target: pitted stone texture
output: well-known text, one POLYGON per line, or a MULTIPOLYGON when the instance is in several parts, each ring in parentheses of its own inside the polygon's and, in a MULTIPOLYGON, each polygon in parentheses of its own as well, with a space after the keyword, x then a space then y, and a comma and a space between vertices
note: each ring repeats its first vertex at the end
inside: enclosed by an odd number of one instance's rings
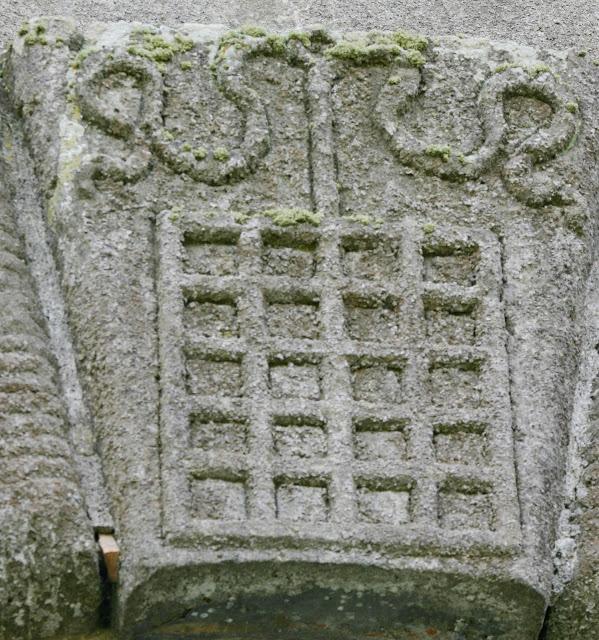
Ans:
POLYGON ((303 25, 322 24, 328 27, 346 30, 365 29, 410 29, 430 35, 443 34, 516 41, 540 47, 569 48, 586 51, 591 58, 599 56, 599 9, 593 0, 568 0, 558 3, 548 0, 525 3, 515 0, 373 0, 357 2, 353 0, 321 0, 309 2, 296 0, 223 0, 199 3, 192 0, 179 0, 176 4, 165 0, 103 0, 92 5, 84 0, 31 0, 26 3, 16 3, 11 0, 1 0, 0 11, 3 20, 0 26, 0 40, 8 44, 21 23, 37 15, 58 15, 72 18, 83 30, 93 21, 114 22, 123 20, 168 25, 175 28, 182 23, 222 23, 234 28, 247 24, 258 24, 274 29, 297 29, 303 25))
POLYGON ((429 41, 399 33, 360 34, 229 32, 220 27, 188 26, 178 33, 165 29, 101 25, 73 40, 71 29, 41 22, 28 26, 9 56, 5 77, 31 146, 60 134, 35 157, 83 382, 92 409, 123 557, 117 622, 133 636, 195 608, 219 634, 230 618, 266 634, 271 621, 260 612, 293 601, 293 633, 323 623, 333 636, 348 636, 349 617, 329 592, 342 589, 356 619, 361 584, 379 602, 355 637, 424 633, 431 627, 445 638, 534 640, 551 593, 553 547, 560 509, 579 342, 578 319, 591 260, 597 178, 594 68, 576 54, 451 38, 429 41), (37 124, 58 93, 64 110, 49 129, 37 124), (51 90, 30 99, 42 68, 51 90), (301 603, 322 597, 319 620, 301 603), (460 606, 446 596, 451 588, 461 595, 460 606), (401 613, 389 618, 387 605, 401 613))
POLYGON ((500 348, 505 324, 499 301, 502 279, 499 244, 491 234, 444 228, 428 235, 408 224, 390 224, 374 230, 340 220, 322 223, 318 229, 281 229, 271 224, 211 223, 209 217, 166 213, 159 219, 159 289, 163 393, 163 491, 164 529, 175 540, 207 535, 234 535, 241 545, 252 544, 247 521, 263 521, 255 536, 281 535, 337 548, 347 539, 386 549, 392 528, 398 549, 420 538, 444 550, 465 545, 505 550, 519 539, 505 345, 500 348), (198 272, 197 254, 204 256, 203 264, 220 266, 223 246, 238 256, 236 275, 206 275, 198 272), (274 250, 310 268, 271 275, 274 250), (199 443, 193 433, 198 422, 212 437, 199 443))
POLYGON ((0 296, 2 311, 0 318, 0 457, 2 464, 0 486, 0 638, 15 639, 51 638, 60 633, 81 631, 95 627, 100 594, 93 529, 85 511, 85 505, 75 468, 53 357, 49 351, 47 333, 25 259, 21 239, 15 227, 9 189, 5 183, 6 165, 2 165, 3 174, 0 195, 0 296))

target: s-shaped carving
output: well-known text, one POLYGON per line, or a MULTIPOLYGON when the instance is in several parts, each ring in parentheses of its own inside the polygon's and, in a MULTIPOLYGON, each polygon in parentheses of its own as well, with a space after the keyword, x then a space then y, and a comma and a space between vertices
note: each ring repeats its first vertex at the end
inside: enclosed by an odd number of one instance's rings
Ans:
POLYGON ((478 111, 485 141, 479 148, 467 154, 459 152, 433 153, 431 148, 401 125, 401 116, 406 113, 422 90, 422 78, 419 70, 402 68, 393 72, 399 82, 386 83, 380 91, 375 109, 375 117, 394 154, 401 163, 448 180, 466 180, 478 178, 507 155, 502 168, 502 175, 507 189, 519 200, 533 206, 539 206, 557 199, 567 200, 563 185, 553 177, 551 170, 541 171, 535 170, 569 147, 576 133, 577 123, 576 115, 567 109, 569 101, 551 73, 545 71, 534 74, 522 68, 514 67, 492 76, 485 82, 478 96, 478 111), (547 128, 538 130, 511 148, 507 149, 508 125, 504 113, 504 103, 507 98, 520 95, 534 97, 550 106, 553 114, 551 123, 547 128))
POLYGON ((257 92, 246 83, 243 77, 243 64, 248 57, 256 53, 250 37, 244 46, 221 47, 213 66, 213 71, 216 84, 221 93, 237 107, 242 114, 245 129, 241 143, 229 150, 227 158, 219 157, 216 149, 209 149, 199 157, 191 151, 184 151, 167 136, 164 131, 156 131, 151 140, 152 148, 165 164, 178 173, 185 173, 197 181, 213 185, 219 185, 239 180, 245 177, 255 169, 259 160, 267 154, 271 147, 270 132, 266 111, 257 92))
POLYGON ((270 150, 270 133, 265 109, 257 93, 245 83, 241 71, 248 50, 232 46, 214 66, 215 80, 219 90, 242 112, 244 125, 242 141, 239 146, 230 150, 228 158, 216 157, 215 150, 210 150, 202 157, 183 151, 170 140, 162 122, 163 100, 163 77, 151 61, 125 53, 94 53, 87 57, 77 80, 76 90, 83 117, 112 136, 129 141, 137 148, 143 147, 148 160, 143 167, 130 167, 121 161, 101 154, 94 161, 96 175, 110 176, 115 173, 127 181, 133 181, 136 170, 143 171, 149 162, 149 150, 155 153, 165 164, 178 173, 185 173, 197 181, 217 185, 239 180, 254 170, 258 161, 270 150))
POLYGON ((131 144, 131 150, 126 160, 104 153, 96 153, 87 170, 91 179, 110 178, 126 182, 134 182, 140 179, 147 169, 151 158, 146 145, 146 138, 161 125, 162 97, 162 76, 149 61, 124 54, 107 54, 96 51, 87 57, 77 78, 75 90, 77 95, 82 117, 95 125, 109 135, 126 141, 131 144))

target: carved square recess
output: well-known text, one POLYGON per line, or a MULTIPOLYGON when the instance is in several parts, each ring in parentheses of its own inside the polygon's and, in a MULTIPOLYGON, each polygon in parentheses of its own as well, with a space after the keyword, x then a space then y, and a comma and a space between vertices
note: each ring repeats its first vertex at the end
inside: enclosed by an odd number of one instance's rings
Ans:
POLYGON ((366 229, 341 217, 310 228, 281 229, 259 216, 242 225, 226 217, 162 213, 159 222, 159 319, 161 358, 161 416, 163 524, 168 541, 183 546, 216 536, 234 539, 236 545, 274 544, 280 549, 296 538, 323 548, 350 549, 357 544, 389 546, 389 536, 406 553, 420 553, 418 541, 458 556, 465 543, 491 553, 517 542, 519 531, 503 315, 500 304, 502 279, 499 243, 491 233, 448 227, 426 234, 410 221, 366 229))

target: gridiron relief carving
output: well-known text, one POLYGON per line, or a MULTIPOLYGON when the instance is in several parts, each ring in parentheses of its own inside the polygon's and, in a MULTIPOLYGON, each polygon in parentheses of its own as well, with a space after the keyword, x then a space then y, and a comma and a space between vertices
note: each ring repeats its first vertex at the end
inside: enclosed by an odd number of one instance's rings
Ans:
POLYGON ((450 229, 427 235, 410 224, 388 224, 375 231, 338 219, 320 227, 279 228, 258 218, 246 224, 214 222, 202 215, 177 216, 166 211, 160 219, 160 308, 164 527, 173 542, 214 535, 234 536, 238 540, 303 538, 321 544, 368 541, 376 545, 383 532, 397 529, 397 545, 409 547, 416 537, 450 553, 466 541, 489 550, 508 547, 518 540, 518 509, 513 464, 507 362, 502 340, 503 318, 499 302, 501 277, 498 242, 489 234, 450 229), (318 533, 308 524, 321 522, 318 533))

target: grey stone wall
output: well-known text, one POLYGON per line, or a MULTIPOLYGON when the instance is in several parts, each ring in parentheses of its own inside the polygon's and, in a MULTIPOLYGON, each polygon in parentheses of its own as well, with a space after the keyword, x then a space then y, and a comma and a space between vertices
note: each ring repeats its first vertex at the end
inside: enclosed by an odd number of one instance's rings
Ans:
POLYGON ((317 23, 345 30, 360 29, 410 29, 431 35, 458 34, 519 42, 544 47, 587 49, 590 55, 599 56, 599 10, 596 3, 588 0, 521 2, 517 0, 423 0, 331 1, 265 0, 205 2, 183 1, 102 0, 97 2, 54 0, 42 0, 19 3, 3 0, 0 4, 0 40, 10 42, 21 22, 37 15, 59 15, 73 18, 82 27, 93 21, 137 21, 175 26, 184 22, 237 26, 247 23, 282 29, 292 29, 317 23))

